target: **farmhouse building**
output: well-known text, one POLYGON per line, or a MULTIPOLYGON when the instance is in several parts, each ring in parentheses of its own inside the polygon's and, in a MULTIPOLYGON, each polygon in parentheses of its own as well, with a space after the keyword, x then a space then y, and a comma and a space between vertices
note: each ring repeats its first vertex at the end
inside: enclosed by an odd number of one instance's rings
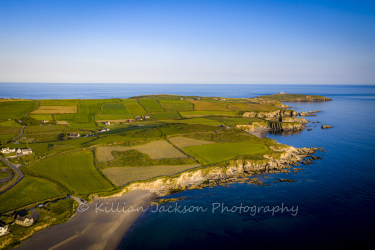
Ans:
POLYGON ((80 134, 71 134, 70 133, 69 138, 79 138, 80 136, 80 134))
POLYGON ((0 221, 0 236, 3 235, 7 234, 8 232, 8 225, 2 224, 0 221))
POLYGON ((99 132, 106 132, 111 130, 107 128, 102 128, 104 129, 99 130, 99 132))
POLYGON ((19 216, 18 215, 15 221, 16 224, 23 226, 27 226, 27 227, 32 225, 34 222, 34 221, 31 215, 27 215, 23 217, 19 216))
POLYGON ((148 119, 152 117, 149 116, 143 116, 144 119, 148 119))
POLYGON ((17 149, 17 156, 27 155, 33 153, 32 149, 28 148, 26 149, 17 149))
POLYGON ((9 147, 5 148, 2 148, 1 153, 7 154, 10 153, 17 151, 14 149, 9 149, 9 147))
POLYGON ((110 123, 111 122, 107 121, 103 124, 108 125, 110 125, 110 123))

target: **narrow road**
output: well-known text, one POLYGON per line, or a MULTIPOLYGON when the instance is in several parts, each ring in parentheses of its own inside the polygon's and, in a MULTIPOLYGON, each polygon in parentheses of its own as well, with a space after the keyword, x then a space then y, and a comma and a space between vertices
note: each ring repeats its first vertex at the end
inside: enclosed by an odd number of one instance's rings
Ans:
POLYGON ((26 127, 27 126, 23 126, 21 133, 15 140, 12 141, 17 141, 19 138, 23 136, 24 131, 26 127))
POLYGON ((21 181, 24 176, 22 172, 14 165, 6 160, 6 159, 1 156, 0 157, 0 158, 4 163, 10 167, 16 172, 18 173, 18 180, 10 186, 8 187, 4 190, 0 192, 0 194, 4 193, 5 192, 14 186, 20 181, 21 181))

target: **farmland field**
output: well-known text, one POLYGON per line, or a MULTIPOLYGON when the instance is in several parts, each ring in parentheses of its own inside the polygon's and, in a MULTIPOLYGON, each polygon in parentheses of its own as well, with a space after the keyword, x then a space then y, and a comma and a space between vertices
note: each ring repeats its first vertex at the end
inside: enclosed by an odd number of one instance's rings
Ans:
POLYGON ((146 114, 146 112, 144 108, 140 105, 136 99, 122 99, 123 104, 124 104, 127 109, 132 115, 133 117, 138 116, 142 116, 146 114))
POLYGON ((185 137, 174 137, 168 139, 175 145, 180 148, 183 148, 191 146, 195 146, 207 144, 212 144, 213 142, 199 140, 187 138, 185 137))
POLYGON ((110 103, 106 104, 103 104, 102 107, 100 114, 101 115, 131 115, 124 105, 121 103, 110 103))
POLYGON ((237 112, 233 111, 180 111, 182 112, 178 112, 182 115, 180 116, 189 117, 195 117, 212 116, 237 116, 237 112))
POLYGON ((53 183, 43 179, 32 177, 25 177, 22 181, 8 191, 0 195, 0 213, 9 211, 41 201, 64 195, 53 183))
POLYGON ((112 154, 113 151, 119 151, 119 152, 131 150, 137 150, 142 153, 149 155, 151 159, 174 158, 186 158, 187 156, 179 151, 166 141, 155 141, 150 143, 142 145, 131 147, 98 147, 96 152, 96 156, 99 161, 102 162, 108 161, 115 160, 115 158, 112 154))
POLYGON ((216 126, 225 125, 222 122, 205 118, 192 118, 188 119, 182 119, 178 120, 166 121, 164 122, 171 123, 177 123, 194 124, 198 124, 205 125, 216 126))
POLYGON ((0 122, 0 127, 20 127, 21 125, 17 122, 14 120, 8 120, 6 121, 0 122))
POLYGON ((114 184, 118 186, 122 186, 134 181, 141 180, 145 180, 157 177, 162 176, 174 175, 189 169, 195 168, 201 166, 198 164, 190 164, 192 165, 169 166, 162 166, 140 167, 123 167, 107 168, 102 171, 114 184))
POLYGON ((236 125, 246 125, 250 124, 254 122, 262 122, 266 121, 260 118, 250 117, 210 117, 209 119, 218 121, 223 123, 228 126, 234 127, 236 125))
POLYGON ((160 111, 164 111, 162 107, 160 106, 158 102, 153 99, 138 99, 139 103, 144 107, 146 111, 151 112, 160 111))
POLYGON ((231 110, 227 108, 228 103, 222 102, 214 102, 198 101, 190 100, 188 101, 194 104, 194 110, 199 111, 231 111, 231 110))
POLYGON ((237 143, 221 143, 209 144, 197 146, 193 146, 184 148, 187 153, 197 159, 200 163, 204 164, 208 164, 222 161, 231 159, 239 155, 247 155, 254 154, 263 153, 267 152, 268 148, 267 146, 259 144, 255 144, 246 142, 239 142, 237 143))
POLYGON ((33 110, 37 107, 37 102, 33 101, 3 101, 1 102, 0 103, 0 111, 1 109, 0 116, 0 120, 13 119, 22 119, 25 115, 33 110))
POLYGON ((42 120, 52 121, 54 120, 52 115, 50 114, 43 114, 37 115, 33 114, 35 115, 28 115, 32 118, 37 120, 44 121, 42 120))
POLYGON ((159 102, 162 108, 167 111, 191 111, 193 110, 193 106, 190 102, 178 100, 159 100, 159 102))
POLYGON ((79 104, 79 100, 75 99, 65 99, 63 100, 39 100, 40 106, 77 106, 79 104))
POLYGON ((235 111, 275 111, 278 109, 273 106, 264 104, 254 104, 236 103, 231 103, 233 104, 229 104, 228 107, 229 108, 235 111))
POLYGON ((94 165, 93 160, 93 155, 91 151, 80 151, 78 152, 73 152, 51 157, 33 164, 29 167, 40 174, 49 178, 58 180, 70 190, 79 194, 88 194, 101 191, 108 191, 112 190, 112 185, 104 178, 101 175, 94 165))
POLYGON ((120 102, 120 100, 116 99, 107 99, 99 100, 101 99, 97 100, 82 100, 78 106, 78 112, 77 114, 73 114, 55 115, 55 120, 60 121, 67 121, 71 123, 93 123, 95 119, 95 115, 99 113, 101 105, 107 103, 113 103, 120 102))
POLYGON ((31 113, 32 115, 43 114, 69 114, 76 113, 77 111, 77 106, 40 106, 39 108, 31 113))

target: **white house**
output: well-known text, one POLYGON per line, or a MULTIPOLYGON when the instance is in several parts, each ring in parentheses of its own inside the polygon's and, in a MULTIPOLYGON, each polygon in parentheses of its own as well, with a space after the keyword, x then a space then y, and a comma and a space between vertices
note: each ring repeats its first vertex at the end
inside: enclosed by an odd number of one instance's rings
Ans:
POLYGON ((106 132, 111 130, 107 128, 102 128, 104 129, 99 130, 99 132, 106 132))
POLYGON ((15 152, 15 149, 9 149, 9 147, 7 148, 2 148, 1 153, 7 154, 10 153, 15 152))
POLYGON ((44 120, 43 119, 42 124, 48 123, 50 121, 46 120, 44 120))
POLYGON ((5 224, 0 223, 0 236, 5 234, 8 233, 8 225, 3 225, 5 224))
POLYGON ((103 124, 108 125, 110 125, 110 123, 111 122, 107 121, 103 124))
POLYGON ((80 134, 71 134, 70 133, 69 138, 79 138, 80 136, 80 134))

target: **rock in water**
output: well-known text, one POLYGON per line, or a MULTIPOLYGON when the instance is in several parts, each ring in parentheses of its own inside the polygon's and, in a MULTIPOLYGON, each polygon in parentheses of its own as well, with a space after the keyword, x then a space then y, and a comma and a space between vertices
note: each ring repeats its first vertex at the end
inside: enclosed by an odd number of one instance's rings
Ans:
POLYGON ((320 128, 324 129, 328 128, 332 128, 332 126, 326 125, 322 125, 322 127, 320 128))

